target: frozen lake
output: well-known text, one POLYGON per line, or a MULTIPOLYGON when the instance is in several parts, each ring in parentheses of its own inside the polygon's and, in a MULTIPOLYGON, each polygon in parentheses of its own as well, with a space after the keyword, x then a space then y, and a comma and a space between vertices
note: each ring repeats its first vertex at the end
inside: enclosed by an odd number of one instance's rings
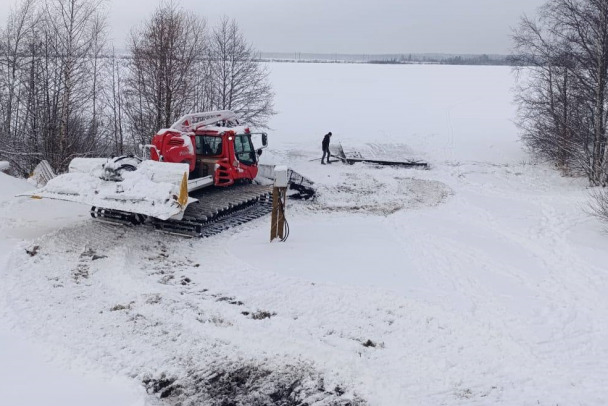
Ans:
POLYGON ((268 65, 276 94, 276 109, 278 113, 270 122, 272 145, 279 148, 290 143, 307 144, 317 150, 323 135, 331 130, 334 135, 332 141, 350 145, 362 143, 402 143, 431 158, 441 160, 485 160, 495 162, 507 162, 520 161, 524 156, 519 145, 517 130, 514 123, 515 109, 511 90, 514 84, 514 78, 510 67, 419 65, 326 64, 295 63, 270 63, 268 65))

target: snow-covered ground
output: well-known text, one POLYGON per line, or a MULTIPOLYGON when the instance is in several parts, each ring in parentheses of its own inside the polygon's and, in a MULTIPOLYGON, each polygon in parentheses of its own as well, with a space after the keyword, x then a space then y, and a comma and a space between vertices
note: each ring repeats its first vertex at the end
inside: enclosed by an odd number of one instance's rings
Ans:
POLYGON ((0 364, 0 390, 13 394, 14 404, 84 404, 76 387, 96 399, 98 391, 110 397, 104 404, 219 404, 227 398, 244 405, 304 399, 307 404, 432 405, 603 405, 607 402, 608 356, 608 266, 607 237, 601 224, 584 212, 588 194, 584 180, 561 177, 549 167, 533 163, 519 146, 510 91, 513 81, 509 68, 322 64, 269 64, 279 114, 271 121, 270 144, 263 161, 289 165, 315 181, 320 195, 315 202, 288 202, 289 241, 268 244, 269 224, 267 217, 205 240, 188 240, 143 229, 114 227, 89 220, 86 208, 67 203, 10 198, 30 186, 0 173, 0 341, 2 358, 11 362, 0 364), (425 159, 432 167, 428 171, 366 165, 319 165, 321 138, 328 130, 333 132, 332 142, 369 157, 425 159), (42 385, 42 393, 72 395, 55 402, 37 401, 29 396, 42 385), (71 389, 49 379, 56 376, 73 379, 71 389))
MULTIPOLYGON (((32 189, 31 185, 22 180, 0 173, 0 264, 3 279, 0 283, 0 386, 3 404, 15 406, 29 406, 40 405, 53 406, 96 405, 137 406, 145 404, 145 391, 133 384, 132 380, 108 370, 104 371, 95 367, 91 361, 75 353, 67 346, 54 346, 47 342, 44 332, 38 334, 34 331, 42 326, 28 325, 14 310, 10 298, 6 293, 10 278, 19 278, 24 276, 19 269, 8 267, 8 259, 35 240, 66 226, 81 224, 89 218, 87 208, 63 202, 46 201, 43 209, 36 201, 14 196, 32 189)), ((25 300, 46 301, 43 297, 20 297, 25 300)), ((15 295, 21 296, 21 292, 14 291, 15 295)))

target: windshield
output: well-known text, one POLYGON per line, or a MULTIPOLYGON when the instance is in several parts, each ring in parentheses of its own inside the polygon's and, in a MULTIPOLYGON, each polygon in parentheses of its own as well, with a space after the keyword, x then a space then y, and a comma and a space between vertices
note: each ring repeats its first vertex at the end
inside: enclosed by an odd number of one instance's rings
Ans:
POLYGON ((235 136, 234 145, 235 153, 237 160, 244 164, 249 165, 253 165, 256 161, 256 154, 252 144, 250 136, 245 134, 239 134, 235 136))
POLYGON ((216 156, 222 154, 222 137, 218 136, 196 135, 196 154, 206 156, 216 156))

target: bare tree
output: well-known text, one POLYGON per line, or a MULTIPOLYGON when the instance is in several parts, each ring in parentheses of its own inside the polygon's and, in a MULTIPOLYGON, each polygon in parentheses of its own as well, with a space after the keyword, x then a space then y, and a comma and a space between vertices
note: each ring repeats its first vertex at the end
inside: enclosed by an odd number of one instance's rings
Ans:
POLYGON ((91 49, 88 56, 91 72, 91 97, 90 101, 91 105, 91 117, 89 129, 89 137, 93 139, 104 138, 107 132, 102 124, 102 119, 103 115, 99 108, 100 100, 100 95, 104 88, 105 73, 107 70, 106 61, 103 55, 107 48, 105 35, 106 31, 106 22, 105 17, 98 13, 94 14, 90 27, 91 49))
POLYGON ((169 126, 180 116, 188 112, 229 109, 235 111, 246 121, 256 126, 265 126, 269 117, 273 114, 273 95, 266 68, 254 59, 255 52, 239 30, 236 22, 224 18, 208 37, 205 21, 180 9, 172 2, 159 7, 149 21, 140 29, 132 32, 130 43, 131 59, 126 80, 124 108, 128 119, 128 129, 138 143, 148 143, 152 134, 159 129, 169 126))
POLYGON ((168 127, 180 116, 192 110, 195 105, 196 97, 195 93, 197 80, 196 63, 204 56, 205 48, 206 24, 205 20, 182 10, 173 3, 168 3, 157 8, 152 17, 144 26, 132 32, 130 40, 131 59, 126 80, 126 113, 129 119, 129 129, 138 143, 148 143, 152 134, 159 129, 168 127))
POLYGON ((125 152, 125 139, 123 123, 124 119, 124 97, 123 93, 124 81, 122 71, 122 66, 124 62, 124 58, 117 57, 114 47, 110 58, 108 84, 107 90, 104 95, 104 103, 106 114, 108 114, 108 127, 110 128, 111 136, 112 153, 116 155, 123 155, 125 152))
MULTIPOLYGON (((91 74, 90 63, 97 58, 99 52, 101 32, 104 28, 104 23, 96 12, 100 5, 100 0, 46 0, 46 10, 50 32, 58 39, 54 44, 54 52, 57 57, 62 78, 61 99, 59 111, 58 149, 54 164, 61 168, 66 167, 72 157, 79 154, 93 151, 96 143, 95 134, 88 133, 88 123, 82 122, 79 112, 75 110, 75 106, 87 105, 91 109, 88 114, 95 113, 96 80, 95 73, 91 74)), ((97 117, 86 117, 90 120, 97 117)))
POLYGON ((255 60, 255 50, 245 39, 236 22, 225 17, 213 31, 209 48, 210 72, 210 81, 212 89, 212 99, 214 108, 221 110, 232 110, 239 114, 245 121, 256 126, 265 126, 268 119, 275 113, 273 109, 273 99, 274 95, 268 79, 268 72, 266 68, 255 60))
POLYGON ((21 169, 20 161, 27 152, 22 150, 18 137, 18 124, 22 93, 21 83, 22 79, 21 75, 27 64, 22 55, 27 53, 28 39, 31 35, 31 31, 36 21, 35 0, 25 0, 18 8, 9 15, 6 27, 1 33, 0 42, 0 157, 11 161, 13 167, 21 169))
POLYGON ((518 53, 515 59, 520 65, 517 71, 520 77, 516 98, 519 108, 519 126, 522 131, 522 138, 527 146, 537 155, 554 163, 566 174, 572 169, 576 171, 581 170, 580 164, 585 164, 586 158, 579 155, 585 150, 574 141, 572 126, 578 105, 572 101, 575 96, 575 88, 571 85, 574 69, 573 58, 566 45, 553 35, 554 29, 545 11, 537 22, 524 16, 514 36, 515 47, 518 53))
POLYGON ((593 186, 608 184, 607 149, 606 139, 608 60, 608 3, 604 0, 552 0, 545 4, 541 11, 542 17, 535 22, 524 17, 514 36, 516 49, 522 64, 526 66, 527 77, 519 87, 517 99, 520 109, 519 123, 523 131, 523 139, 530 148, 540 156, 554 162, 566 171, 570 166, 585 173, 593 186))
POLYGON ((6 31, 4 37, 5 41, 2 47, 4 56, 3 61, 5 66, 6 72, 5 82, 7 94, 5 119, 3 129, 4 132, 10 134, 13 120, 13 104, 15 101, 18 79, 17 74, 21 67, 20 65, 21 61, 20 56, 23 51, 23 44, 33 21, 31 17, 34 7, 34 0, 26 0, 16 12, 10 16, 6 31))
POLYGON ((103 85, 102 81, 105 22, 98 10, 102 0, 23 0, 19 9, 11 14, 6 28, 0 40, 0 98, 3 107, 0 111, 0 124, 3 140, 1 154, 12 162, 19 172, 28 173, 40 159, 47 159, 59 170, 64 169, 73 157, 97 154, 105 148, 103 135, 99 134, 100 123, 99 98, 103 85))

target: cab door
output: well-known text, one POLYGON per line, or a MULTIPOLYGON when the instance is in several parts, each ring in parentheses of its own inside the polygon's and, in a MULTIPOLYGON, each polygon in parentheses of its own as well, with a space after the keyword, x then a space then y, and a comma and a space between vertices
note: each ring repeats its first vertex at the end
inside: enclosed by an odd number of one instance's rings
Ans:
POLYGON ((248 166, 252 166, 257 164, 257 157, 256 152, 251 141, 251 138, 249 134, 236 134, 234 140, 234 145, 235 157, 240 163, 248 166))

